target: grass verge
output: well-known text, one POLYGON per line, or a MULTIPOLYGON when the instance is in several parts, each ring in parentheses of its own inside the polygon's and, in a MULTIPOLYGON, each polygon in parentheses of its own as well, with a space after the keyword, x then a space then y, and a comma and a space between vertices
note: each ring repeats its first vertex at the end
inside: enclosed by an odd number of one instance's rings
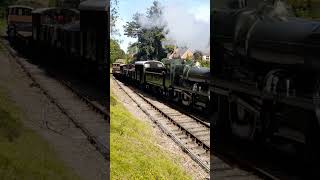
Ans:
POLYGON ((111 175, 111 179, 192 179, 178 164, 174 162, 174 157, 170 157, 170 155, 159 148, 156 144, 151 129, 147 124, 140 121, 135 118, 116 100, 115 96, 111 92, 110 103, 111 120, 110 133, 110 137, 111 141, 110 146, 110 157, 111 163, 110 167, 111 175))
POLYGON ((6 27, 6 23, 5 19, 0 17, 0 35, 6 34, 5 33, 6 27))
POLYGON ((64 166, 63 162, 58 159, 55 153, 46 141, 45 141, 33 131, 24 127, 21 121, 22 114, 14 104, 7 97, 2 89, 0 89, 0 179, 13 180, 19 179, 30 180, 40 179, 45 180, 62 180, 79 179, 72 171, 64 166))

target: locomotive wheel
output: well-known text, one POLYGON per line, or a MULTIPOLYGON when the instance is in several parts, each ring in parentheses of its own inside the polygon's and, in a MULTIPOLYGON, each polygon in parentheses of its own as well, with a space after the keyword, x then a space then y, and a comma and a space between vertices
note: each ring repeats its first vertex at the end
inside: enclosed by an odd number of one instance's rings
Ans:
POLYGON ((180 93, 176 91, 173 90, 173 94, 172 92, 173 96, 173 101, 175 102, 179 102, 180 98, 180 94, 179 96, 180 93))
POLYGON ((182 103, 183 105, 190 106, 192 103, 192 97, 185 92, 183 92, 182 97, 182 103))
POLYGON ((258 118, 256 114, 247 108, 243 105, 236 101, 234 102, 230 102, 229 105, 229 114, 230 126, 232 134, 240 138, 251 140, 253 140, 255 136, 257 123, 257 118, 258 118))

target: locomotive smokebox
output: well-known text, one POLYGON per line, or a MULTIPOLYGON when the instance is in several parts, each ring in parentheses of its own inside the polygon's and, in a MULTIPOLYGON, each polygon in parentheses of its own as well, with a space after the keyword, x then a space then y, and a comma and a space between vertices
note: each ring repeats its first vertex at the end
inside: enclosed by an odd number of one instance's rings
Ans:
MULTIPOLYGON (((245 60, 245 62, 255 64, 255 69, 258 71, 267 66, 274 67, 275 64, 278 67, 309 70, 313 71, 319 69, 320 65, 317 53, 320 49, 319 37, 320 27, 320 22, 306 19, 298 18, 294 16, 291 8, 282 1, 276 1, 274 4, 267 2, 252 5, 248 4, 240 8, 224 8, 215 10, 214 15, 214 32, 213 36, 214 46, 221 46, 223 50, 213 55, 220 58, 225 56, 218 53, 227 53, 239 59, 245 60)), ((216 61, 220 60, 213 57, 216 61)))

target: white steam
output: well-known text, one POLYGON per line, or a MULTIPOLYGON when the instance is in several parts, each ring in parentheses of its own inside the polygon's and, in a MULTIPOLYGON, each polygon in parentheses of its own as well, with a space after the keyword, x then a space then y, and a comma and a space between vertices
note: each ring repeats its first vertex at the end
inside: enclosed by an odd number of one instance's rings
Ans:
MULTIPOLYGON (((142 27, 147 29, 157 27, 161 27, 166 26, 166 30, 168 30, 168 34, 166 36, 167 41, 162 44, 171 44, 175 45, 179 47, 186 47, 192 50, 199 50, 208 54, 210 50, 210 25, 209 21, 200 20, 194 15, 188 11, 188 7, 185 6, 184 3, 174 3, 172 2, 161 8, 163 13, 161 17, 153 17, 150 19, 144 16, 141 16, 138 21, 142 27)), ((207 10, 209 15, 210 8, 209 6, 206 10, 207 10)), ((198 12, 202 14, 205 12, 198 12)))
POLYGON ((287 18, 290 14, 289 12, 289 8, 287 4, 286 4, 280 0, 276 1, 278 2, 275 2, 273 11, 272 11, 270 15, 274 17, 277 17, 283 20, 287 20, 287 18))

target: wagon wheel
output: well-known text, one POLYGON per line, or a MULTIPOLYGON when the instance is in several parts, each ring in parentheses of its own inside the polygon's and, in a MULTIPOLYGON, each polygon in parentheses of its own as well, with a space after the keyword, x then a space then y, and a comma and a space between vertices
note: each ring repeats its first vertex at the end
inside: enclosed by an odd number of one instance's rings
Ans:
POLYGON ((244 139, 253 140, 255 136, 257 125, 258 118, 259 118, 256 113, 251 110, 250 110, 242 104, 238 102, 236 100, 229 103, 229 113, 230 127, 232 134, 236 136, 244 139))

